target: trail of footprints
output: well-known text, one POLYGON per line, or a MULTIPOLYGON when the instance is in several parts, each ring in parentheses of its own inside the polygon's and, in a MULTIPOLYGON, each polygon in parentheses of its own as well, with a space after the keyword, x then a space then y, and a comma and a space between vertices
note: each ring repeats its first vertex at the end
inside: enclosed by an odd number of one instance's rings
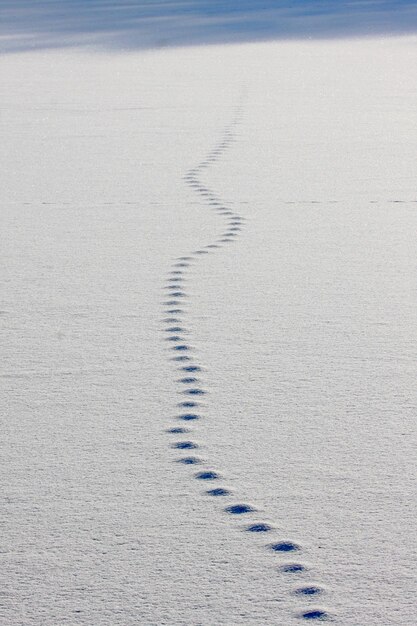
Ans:
MULTIPOLYGON (((235 129, 241 117, 242 105, 236 107, 233 122, 225 129, 223 137, 200 164, 188 172, 184 178, 187 184, 204 199, 207 206, 224 219, 226 225, 217 240, 185 256, 175 259, 170 269, 164 288, 168 299, 163 303, 164 307, 163 332, 178 374, 176 381, 178 385, 180 401, 176 404, 177 412, 174 425, 166 430, 171 438, 170 447, 182 454, 174 461, 179 464, 192 466, 192 477, 203 485, 207 496, 225 499, 224 514, 241 517, 251 520, 242 529, 248 533, 275 535, 275 530, 270 524, 256 519, 256 510, 250 504, 235 502, 232 492, 223 484, 223 478, 218 472, 208 468, 198 454, 199 446, 192 437, 193 428, 203 417, 205 391, 202 378, 204 369, 197 361, 194 350, 188 341, 189 333, 185 324, 187 294, 185 281, 188 272, 203 255, 215 252, 219 248, 232 244, 244 226, 244 218, 226 206, 219 197, 200 180, 201 173, 219 158, 233 141, 235 136, 235 129)), ((277 559, 277 569, 283 575, 292 577, 294 581, 293 596, 314 600, 323 595, 324 590, 318 586, 302 584, 308 573, 308 569, 301 559, 303 549, 294 542, 276 538, 265 544, 265 548, 277 559)), ((325 609, 308 605, 297 614, 303 620, 328 621, 331 617, 325 609)))

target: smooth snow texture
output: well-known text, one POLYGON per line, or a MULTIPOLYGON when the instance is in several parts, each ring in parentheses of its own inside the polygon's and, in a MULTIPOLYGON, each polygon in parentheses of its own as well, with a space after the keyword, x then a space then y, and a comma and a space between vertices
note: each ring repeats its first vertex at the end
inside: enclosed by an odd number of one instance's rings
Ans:
POLYGON ((414 626, 417 554, 415 546, 416 405, 415 244, 417 201, 416 38, 367 41, 273 43, 106 55, 80 51, 21 54, 2 59, 2 171, 6 173, 1 202, 2 359, 1 374, 4 397, 1 473, 3 485, 0 620, 11 626, 101 625, 290 626, 326 610, 335 623, 348 626, 414 626), (222 141, 239 108, 231 142, 197 176, 226 209, 246 218, 236 238, 192 262, 173 297, 165 289, 174 263, 222 237, 226 217, 210 209, 206 195, 183 179, 222 141), (184 314, 172 314, 172 335, 183 333, 199 371, 181 372, 166 332, 169 300, 184 300, 184 314), (200 420, 179 421, 177 404, 195 397, 202 405, 200 420), (221 480, 195 480, 196 473, 216 472, 221 480), (202 465, 176 463, 183 457, 198 457, 202 465), (172 447, 177 440, 196 444, 194 449, 172 447), (230 495, 205 493, 223 487, 230 495), (204 395, 184 393, 187 389, 203 389, 204 395), (191 432, 165 433, 179 426, 191 432))

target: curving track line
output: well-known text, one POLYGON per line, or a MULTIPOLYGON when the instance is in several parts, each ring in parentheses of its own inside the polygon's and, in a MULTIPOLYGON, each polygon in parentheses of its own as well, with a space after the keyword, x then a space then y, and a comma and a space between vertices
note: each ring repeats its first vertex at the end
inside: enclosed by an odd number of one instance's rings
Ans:
MULTIPOLYGON (((228 503, 223 510, 230 515, 251 518, 256 509, 245 503, 233 502, 233 494, 222 483, 222 477, 218 472, 205 467, 198 455, 198 444, 193 441, 192 435, 193 429, 202 417, 202 408, 201 400, 205 394, 203 383, 203 370, 186 338, 189 334, 186 327, 186 312, 182 307, 187 294, 184 283, 189 268, 206 254, 215 253, 216 249, 229 245, 237 239, 244 225, 245 219, 235 211, 231 210, 202 180, 202 173, 221 157, 235 139, 237 128, 241 121, 243 108, 243 97, 235 108, 232 120, 226 127, 220 139, 204 159, 184 176, 184 181, 201 197, 208 209, 218 214, 224 225, 220 237, 211 243, 175 260, 170 267, 164 288, 168 293, 168 299, 164 303, 164 339, 171 344, 169 349, 179 377, 176 381, 180 387, 181 401, 176 405, 177 413, 175 424, 165 431, 173 438, 169 445, 181 454, 175 462, 193 467, 193 478, 206 485, 206 495, 224 498, 228 503)), ((271 554, 280 557, 278 569, 284 575, 293 577, 295 586, 292 594, 307 601, 316 599, 323 595, 323 589, 314 585, 300 584, 309 569, 297 558, 302 556, 302 548, 295 543, 281 538, 267 543, 265 547, 271 554)), ((304 620, 326 621, 330 619, 329 613, 323 608, 308 605, 299 611, 298 617, 304 620)), ((274 528, 266 523, 252 520, 245 527, 245 531, 250 533, 274 535, 274 528)))

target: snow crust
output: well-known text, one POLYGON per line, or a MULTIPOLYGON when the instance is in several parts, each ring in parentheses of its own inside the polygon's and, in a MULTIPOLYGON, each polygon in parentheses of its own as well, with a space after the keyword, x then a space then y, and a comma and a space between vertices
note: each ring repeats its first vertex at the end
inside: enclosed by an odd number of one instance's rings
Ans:
POLYGON ((106 625, 296 626, 307 611, 324 610, 334 623, 349 626, 414 626, 417 555, 415 544, 416 406, 415 364, 417 355, 415 274, 417 211, 416 37, 386 39, 249 44, 107 54, 78 49, 9 55, 2 58, 1 240, 2 410, 0 620, 9 626, 106 625), (164 431, 179 424, 177 404, 183 397, 179 369, 165 335, 166 281, 176 259, 215 242, 224 230, 224 219, 182 178, 222 142, 239 105, 240 111, 229 145, 198 174, 199 181, 218 196, 221 205, 246 219, 234 242, 212 249, 187 269, 183 318, 204 386, 202 417, 186 437, 197 444, 203 469, 217 471, 232 496, 209 498, 193 467, 176 463, 185 454, 171 446, 177 439, 164 431), (321 594, 301 597, 299 589, 315 587, 321 594), (302 564, 305 572, 282 571, 294 562, 302 564), (268 531, 245 533, 249 522, 268 531), (294 544, 297 550, 289 555, 278 543, 294 544), (245 502, 249 509, 224 510, 245 502))

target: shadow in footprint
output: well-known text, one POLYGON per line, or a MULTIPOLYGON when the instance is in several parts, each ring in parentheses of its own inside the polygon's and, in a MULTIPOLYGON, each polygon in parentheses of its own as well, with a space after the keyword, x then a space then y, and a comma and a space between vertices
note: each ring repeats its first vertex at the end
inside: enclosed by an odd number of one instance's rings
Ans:
POLYGON ((200 472, 195 475, 195 478, 199 480, 210 480, 208 481, 220 479, 219 478, 219 476, 216 472, 212 471, 203 471, 205 472, 200 472))
POLYGON ((312 596, 316 596, 322 594, 322 590, 319 588, 315 586, 306 586, 295 590, 294 593, 297 595, 312 596))
POLYGON ((232 493, 228 490, 224 488, 216 488, 214 489, 208 490, 206 493, 211 496, 217 497, 220 496, 227 496, 231 494, 232 493))
MULTIPOLYGON (((185 287, 181 284, 183 281, 183 279, 177 279, 171 284, 170 284, 163 286, 163 289, 166 290, 171 291, 171 292, 176 290, 179 291, 185 287)), ((170 294, 168 295, 172 295, 174 294, 170 294)))
POLYGON ((270 545, 271 550, 275 552, 283 552, 285 553, 299 550, 299 546, 297 544, 290 542, 279 542, 270 545))
POLYGON ((186 401, 182 402, 179 402, 177 406, 181 408, 193 408, 199 406, 199 403, 192 401, 186 401))
POLYGON ((173 448, 180 449, 197 449, 198 445, 191 441, 180 441, 182 442, 177 442, 173 444, 172 445, 173 448))
POLYGON ((268 532, 272 530, 271 526, 265 523, 258 523, 250 526, 245 529, 249 532, 259 533, 268 532))
POLYGON ((301 618, 305 619, 306 620, 310 620, 327 621, 329 617, 327 613, 324 611, 320 609, 314 609, 305 612, 301 614, 301 618))
POLYGON ((202 462, 196 457, 184 457, 186 458, 178 459, 177 462, 179 463, 187 465, 194 465, 199 464, 202 462))
POLYGON ((227 507, 226 507, 225 511, 230 514, 237 515, 253 512, 255 510, 250 505, 244 504, 237 504, 235 505, 231 505, 227 507))
POLYGON ((172 427, 174 428, 170 428, 165 432, 172 434, 184 434, 189 432, 189 429, 181 427, 172 427))
POLYGON ((190 413, 185 413, 178 416, 179 419, 185 421, 192 421, 200 419, 200 417, 198 414, 190 413))
POLYGON ((305 572, 307 568, 303 565, 299 563, 291 563, 283 565, 279 569, 280 571, 286 573, 298 573, 305 572))

